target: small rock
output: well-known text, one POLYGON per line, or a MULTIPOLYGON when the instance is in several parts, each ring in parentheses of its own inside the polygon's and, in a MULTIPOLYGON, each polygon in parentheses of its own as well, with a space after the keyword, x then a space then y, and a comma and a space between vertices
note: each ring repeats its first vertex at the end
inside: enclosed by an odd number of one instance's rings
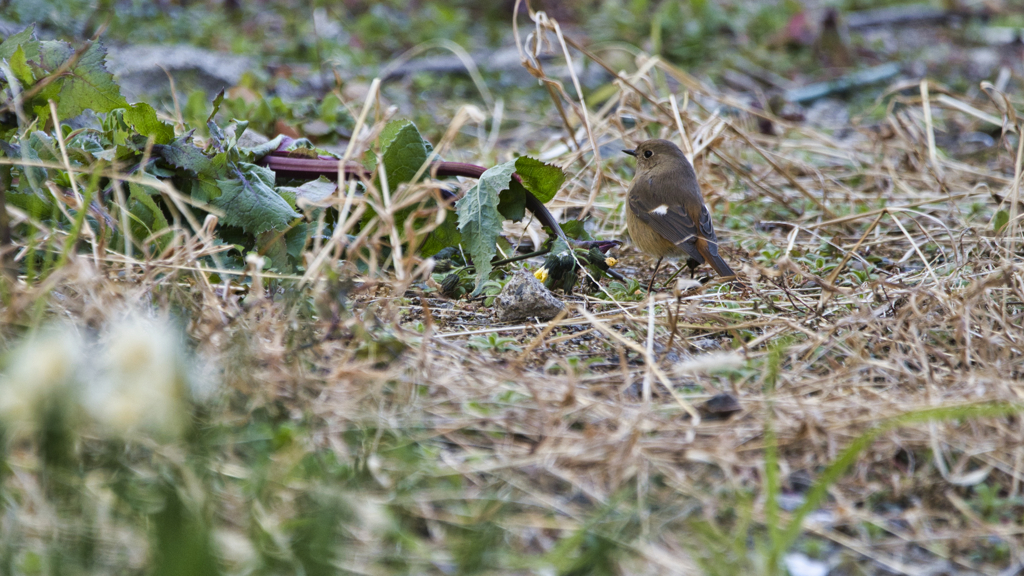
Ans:
POLYGON ((742 411, 742 407, 736 398, 730 394, 726 393, 721 393, 714 396, 698 407, 698 410, 705 419, 726 419, 737 413, 742 411))
POLYGON ((549 320, 553 318, 564 308, 564 304, 547 289, 531 274, 524 270, 518 270, 495 300, 498 319, 505 322, 512 322, 535 318, 542 320, 549 320))
POLYGON ((122 93, 130 101, 134 102, 146 95, 155 97, 170 94, 168 72, 174 77, 177 91, 184 94, 196 89, 203 89, 210 95, 237 84, 245 72, 254 68, 253 60, 247 57, 205 50, 191 46, 141 45, 131 45, 120 47, 109 47, 107 58, 107 67, 120 84, 122 93))
POLYGON ((830 130, 839 130, 849 125, 849 116, 848 105, 844 102, 840 100, 832 98, 826 98, 815 101, 805 113, 806 121, 809 125, 830 130))

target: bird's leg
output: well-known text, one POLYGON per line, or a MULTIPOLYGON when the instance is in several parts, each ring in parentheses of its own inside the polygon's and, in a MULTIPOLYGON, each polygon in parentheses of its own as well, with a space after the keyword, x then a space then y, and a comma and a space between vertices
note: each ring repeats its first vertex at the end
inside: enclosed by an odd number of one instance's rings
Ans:
POLYGON ((696 260, 692 258, 688 258, 686 264, 690 271, 691 279, 694 279, 695 275, 695 270, 700 264, 696 260))
POLYGON ((653 286, 656 275, 660 267, 663 257, 657 261, 656 266, 652 275, 649 283, 647 289, 648 294, 650 293, 653 286))
POLYGON ((662 284, 662 287, 667 287, 671 281, 677 277, 682 271, 683 270, 683 266, 679 266, 675 272, 662 284))

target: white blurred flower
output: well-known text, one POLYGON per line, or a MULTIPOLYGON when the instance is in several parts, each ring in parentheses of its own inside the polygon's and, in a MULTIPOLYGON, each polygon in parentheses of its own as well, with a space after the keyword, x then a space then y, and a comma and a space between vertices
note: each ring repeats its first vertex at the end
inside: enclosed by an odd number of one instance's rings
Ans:
POLYGON ((179 435, 187 418, 185 401, 188 390, 188 382, 185 353, 179 342, 177 329, 168 322, 146 318, 133 314, 111 325, 109 334, 103 343, 101 354, 101 370, 89 387, 84 401, 87 408, 94 418, 112 431, 125 434, 144 430, 165 437, 179 435))
POLYGON ((27 339, 10 353, 10 363, 0 378, 0 418, 9 431, 16 433, 34 428, 44 403, 47 399, 61 395, 66 399, 72 392, 71 385, 79 374, 83 350, 83 343, 77 331, 68 325, 43 331, 27 339))
POLYGON ((735 352, 714 352, 697 356, 680 363, 673 368, 677 375, 683 375, 705 373, 716 370, 727 369, 736 369, 744 365, 745 361, 744 357, 740 354, 735 352))

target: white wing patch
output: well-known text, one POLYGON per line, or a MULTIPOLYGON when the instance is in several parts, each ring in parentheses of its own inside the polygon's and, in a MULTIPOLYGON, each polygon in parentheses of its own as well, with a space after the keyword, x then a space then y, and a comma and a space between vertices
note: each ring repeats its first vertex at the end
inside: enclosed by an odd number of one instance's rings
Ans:
POLYGON ((649 213, 656 214, 662 216, 666 215, 669 207, 665 204, 663 204, 649 211, 649 213))

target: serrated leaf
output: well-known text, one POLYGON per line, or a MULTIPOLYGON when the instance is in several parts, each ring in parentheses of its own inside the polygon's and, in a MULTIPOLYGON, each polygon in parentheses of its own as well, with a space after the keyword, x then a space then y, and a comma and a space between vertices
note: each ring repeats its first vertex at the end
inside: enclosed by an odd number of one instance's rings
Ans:
POLYGON ((214 169, 214 165, 210 158, 191 142, 191 132, 166 145, 157 145, 153 147, 153 152, 160 155, 165 161, 175 167, 191 171, 197 174, 209 174, 214 169))
POLYGON ((511 178, 508 189, 501 191, 499 195, 499 203, 497 208, 504 218, 516 222, 521 221, 525 216, 526 197, 527 191, 521 184, 514 179, 511 178))
MULTIPOLYGON (((221 89, 215 97, 212 103, 212 110, 207 120, 207 124, 212 123, 214 118, 225 99, 225 90, 221 89)), ((219 133, 219 126, 216 127, 219 133)))
POLYGON ((564 182, 565 174, 560 168, 526 156, 522 156, 515 161, 516 171, 522 180, 522 185, 543 203, 550 201, 558 191, 564 182))
POLYGON ((463 245, 470 251, 477 273, 477 279, 474 295, 479 294, 492 268, 491 261, 496 252, 496 240, 502 229, 502 218, 497 209, 500 191, 508 188, 515 166, 515 160, 487 169, 479 179, 477 185, 470 189, 457 204, 458 226, 463 238, 463 245))
MULTIPOLYGON (((432 145, 423 139, 415 125, 407 120, 398 120, 387 123, 380 137, 383 164, 392 198, 399 184, 410 181, 425 161, 432 149, 432 145)), ((405 220, 417 207, 410 207, 399 211, 393 215, 395 228, 402 232, 405 230, 405 220)), ((374 170, 375 183, 378 187, 381 185, 375 159, 372 154, 367 154, 365 161, 370 170, 374 170)), ((368 223, 375 215, 374 210, 368 209, 363 218, 363 224, 368 223)))
POLYGON ((28 64, 26 55, 22 46, 19 46, 9 60, 9 64, 14 75, 21 84, 23 89, 32 85, 36 82, 31 68, 28 64))
POLYGON ((19 48, 26 47, 25 50, 28 57, 34 57, 38 51, 36 50, 29 50, 26 46, 31 43, 35 44, 33 37, 35 24, 31 24, 20 32, 8 36, 0 45, 0 60, 5 59, 10 59, 19 48))
MULTIPOLYGON (((77 61, 56 80, 43 89, 33 100, 36 104, 34 109, 41 119, 49 118, 48 100, 52 99, 57 102, 57 113, 61 119, 67 119, 77 116, 88 108, 100 114, 119 108, 127 108, 128 104, 122 95, 110 72, 105 68, 106 49, 99 43, 93 43, 77 61)), ((54 72, 74 56, 74 51, 68 43, 57 41, 45 41, 40 43, 38 62, 39 67, 46 72, 54 72)))
POLYGON ((232 178, 216 180, 221 193, 219 196, 210 200, 210 204, 224 211, 223 223, 241 228, 249 234, 257 235, 270 230, 284 230, 290 221, 300 216, 273 187, 275 176, 272 170, 249 163, 237 163, 237 170, 231 172, 232 178))
POLYGON ((168 144, 174 140, 174 131, 172 126, 159 120, 154 109, 146 103, 138 103, 132 105, 123 112, 123 120, 140 134, 147 137, 153 137, 156 144, 168 144))
POLYGON ((389 187, 393 192, 399 183, 410 181, 425 161, 432 150, 431 144, 423 139, 415 125, 405 120, 392 134, 388 129, 397 122, 389 123, 382 135, 382 157, 389 187))

